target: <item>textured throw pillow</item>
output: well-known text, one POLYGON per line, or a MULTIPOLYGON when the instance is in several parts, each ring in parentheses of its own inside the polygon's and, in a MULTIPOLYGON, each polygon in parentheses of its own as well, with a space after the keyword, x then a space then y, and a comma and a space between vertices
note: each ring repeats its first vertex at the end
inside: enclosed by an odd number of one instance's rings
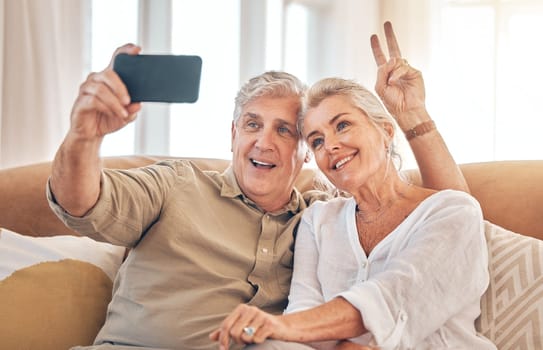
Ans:
POLYGON ((62 236, 37 238, 24 236, 3 229, 0 233, 0 326, 0 349, 29 350, 65 350, 76 345, 90 345, 104 322, 108 304, 111 300, 112 282, 124 256, 124 248, 94 241, 84 237, 62 236))
POLYGON ((499 350, 520 349, 543 349, 543 241, 512 232, 491 223, 485 221, 485 233, 488 244, 489 258, 490 286, 481 300, 481 315, 477 322, 477 330, 493 341, 499 350))

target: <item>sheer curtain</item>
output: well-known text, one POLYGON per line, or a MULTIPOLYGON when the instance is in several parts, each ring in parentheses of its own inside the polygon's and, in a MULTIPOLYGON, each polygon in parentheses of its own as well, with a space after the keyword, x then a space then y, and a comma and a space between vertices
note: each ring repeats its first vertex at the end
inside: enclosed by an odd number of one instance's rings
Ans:
POLYGON ((78 91, 78 86, 82 82, 85 63, 89 56, 85 31, 87 27, 85 13, 90 7, 87 0, 78 1, 66 0, 0 0, 0 82, 1 86, 0 105, 0 168, 15 166, 52 159, 55 152, 68 128, 70 110, 78 91))

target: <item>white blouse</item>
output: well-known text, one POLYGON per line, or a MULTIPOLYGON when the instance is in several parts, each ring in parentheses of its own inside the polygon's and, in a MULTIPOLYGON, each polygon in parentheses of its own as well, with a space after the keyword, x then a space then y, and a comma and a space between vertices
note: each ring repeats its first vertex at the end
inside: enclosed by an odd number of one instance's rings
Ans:
POLYGON ((367 257, 359 242, 355 219, 356 201, 352 198, 336 198, 327 202, 316 202, 304 212, 296 237, 293 279, 286 313, 307 309, 321 304, 339 296, 344 298, 360 311, 365 327, 370 332, 351 340, 357 343, 377 346, 381 349, 497 349, 489 340, 476 333, 474 323, 480 312, 480 299, 489 283, 487 250, 481 209, 477 201, 465 192, 446 190, 434 194, 427 198, 393 231, 380 242, 367 257))

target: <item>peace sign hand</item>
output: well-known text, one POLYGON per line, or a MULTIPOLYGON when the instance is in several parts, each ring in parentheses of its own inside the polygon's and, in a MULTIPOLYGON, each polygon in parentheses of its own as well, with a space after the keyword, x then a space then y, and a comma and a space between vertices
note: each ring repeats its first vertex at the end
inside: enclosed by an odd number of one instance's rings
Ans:
POLYGON ((372 35, 370 39, 375 60, 378 66, 378 71, 375 89, 377 93, 390 113, 394 116, 402 130, 407 130, 429 119, 425 104, 425 90, 424 83, 421 72, 411 67, 406 60, 402 56, 392 26, 390 22, 385 22, 384 27, 387 44, 390 58, 387 60, 380 43, 377 35, 372 35))

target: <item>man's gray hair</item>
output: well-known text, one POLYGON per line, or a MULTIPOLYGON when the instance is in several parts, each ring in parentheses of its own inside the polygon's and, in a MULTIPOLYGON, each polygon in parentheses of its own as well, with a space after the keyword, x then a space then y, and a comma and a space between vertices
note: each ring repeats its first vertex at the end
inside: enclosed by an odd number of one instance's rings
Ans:
MULTIPOLYGON (((235 99, 235 107, 233 115, 234 122, 236 122, 241 115, 243 108, 249 103, 255 99, 261 97, 280 97, 297 96, 300 100, 300 108, 307 86, 293 75, 285 72, 275 71, 269 71, 252 78, 243 84, 235 99)), ((298 113, 298 118, 300 117, 301 107, 298 113)))

